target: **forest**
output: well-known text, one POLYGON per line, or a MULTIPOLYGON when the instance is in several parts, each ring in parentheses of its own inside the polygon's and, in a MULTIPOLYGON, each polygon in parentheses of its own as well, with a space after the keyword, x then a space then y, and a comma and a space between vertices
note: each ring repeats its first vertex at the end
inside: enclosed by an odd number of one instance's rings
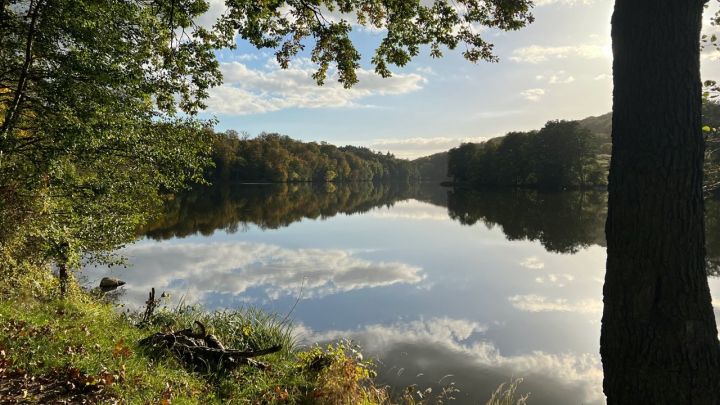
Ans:
MULTIPOLYGON (((307 182, 412 182, 416 181, 443 182, 466 186, 492 186, 546 189, 601 188, 606 186, 611 152, 611 112, 603 115, 574 121, 564 120, 548 121, 543 128, 526 132, 515 131, 482 143, 464 143, 450 150, 411 160, 397 158, 389 152, 384 153, 357 146, 337 146, 324 142, 304 142, 281 134, 264 132, 254 137, 232 130, 217 133, 207 127, 203 132, 211 139, 210 157, 212 164, 204 170, 204 178, 210 183, 225 184, 256 182, 282 183, 307 182)), ((709 100, 703 103, 703 119, 707 145, 705 162, 706 190, 716 190, 720 184, 720 136, 717 130, 720 125, 720 104, 709 100)))
POLYGON ((480 144, 467 143, 449 151, 448 173, 456 182, 482 186, 522 186, 549 189, 605 185, 608 158, 599 156, 601 140, 577 122, 567 121, 550 121, 541 130, 526 132, 512 132, 500 138, 496 138, 480 144))
MULTIPOLYGON (((454 183, 462 185, 481 186, 525 187, 547 189, 606 187, 611 151, 611 131, 612 113, 575 121, 556 120, 547 122, 543 129, 524 132, 511 132, 503 136, 481 143, 465 143, 448 151, 447 173, 454 183)), ((720 124, 720 103, 706 99, 702 109, 706 147, 705 154, 705 189, 708 194, 717 192, 720 181, 720 137, 718 131, 720 124)))
POLYGON ((223 133, 215 133, 213 137, 212 160, 215 166, 207 172, 208 181, 225 184, 244 182, 323 182, 416 181, 420 175, 414 165, 389 153, 384 154, 362 147, 349 146, 339 147, 323 142, 303 142, 275 133, 263 133, 253 138, 246 136, 242 137, 235 131, 230 130, 223 133))

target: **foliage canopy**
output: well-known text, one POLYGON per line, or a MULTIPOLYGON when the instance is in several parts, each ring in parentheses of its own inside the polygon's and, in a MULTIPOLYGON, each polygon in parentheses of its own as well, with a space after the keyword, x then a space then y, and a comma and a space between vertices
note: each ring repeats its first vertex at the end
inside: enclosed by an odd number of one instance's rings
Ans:
POLYGON ((392 75, 388 65, 403 66, 420 53, 421 46, 429 46, 431 57, 441 57, 443 47, 453 50, 461 44, 465 46, 463 56, 470 61, 497 61, 492 44, 485 41, 479 33, 481 27, 490 27, 505 30, 518 30, 533 21, 531 0, 459 0, 451 2, 444 0, 425 1, 417 0, 290 0, 278 1, 226 0, 229 11, 220 23, 227 30, 237 30, 241 37, 259 48, 275 48, 277 60, 282 67, 287 67, 291 59, 304 50, 312 38, 311 60, 319 66, 313 78, 322 85, 333 62, 337 67, 339 81, 349 88, 358 81, 356 73, 361 57, 350 36, 354 24, 385 32, 371 59, 375 72, 384 77, 392 75))
POLYGON ((96 0, 82 1, 13 0, 3 2, 0 11, 0 192, 3 196, 0 243, 8 241, 13 230, 24 229, 23 236, 42 259, 59 259, 77 267, 81 253, 106 253, 134 237, 135 228, 144 222, 157 205, 160 191, 178 189, 189 179, 198 180, 207 161, 208 139, 204 127, 208 124, 191 117, 202 108, 209 88, 220 83, 221 77, 213 50, 225 42, 224 38, 194 23, 193 19, 207 10, 207 2, 197 0, 108 2, 96 0))

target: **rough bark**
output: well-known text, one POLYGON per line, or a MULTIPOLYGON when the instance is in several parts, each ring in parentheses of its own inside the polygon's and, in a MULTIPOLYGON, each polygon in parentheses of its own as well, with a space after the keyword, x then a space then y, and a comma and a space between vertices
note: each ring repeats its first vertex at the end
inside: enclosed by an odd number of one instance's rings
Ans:
POLYGON ((608 258, 604 290, 604 308, 600 349, 604 371, 604 389, 609 404, 720 404, 720 348, 705 268, 702 178, 703 144, 701 129, 701 84, 699 70, 699 41, 704 0, 616 0, 612 23, 614 91, 612 132, 613 147, 609 181, 608 215, 606 229, 608 258))

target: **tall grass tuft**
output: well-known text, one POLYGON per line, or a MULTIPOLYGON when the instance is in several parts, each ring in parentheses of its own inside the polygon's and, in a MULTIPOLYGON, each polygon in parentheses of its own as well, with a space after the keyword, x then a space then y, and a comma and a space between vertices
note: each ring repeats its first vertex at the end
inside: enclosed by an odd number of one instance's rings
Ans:
POLYGON ((524 380, 521 377, 516 379, 512 379, 509 383, 502 383, 495 391, 486 405, 526 405, 530 394, 517 395, 518 385, 524 380))
MULTIPOLYGON (((244 307, 240 309, 208 311, 199 306, 182 304, 173 309, 163 308, 153 316, 150 323, 150 327, 161 327, 179 329, 190 327, 195 321, 199 321, 206 326, 208 334, 213 334, 228 348, 240 350, 260 350, 276 345, 282 345, 281 354, 286 355, 293 353, 296 348, 296 342, 292 332, 293 328, 291 323, 283 322, 278 314, 268 312, 252 307, 244 307)), ((134 314, 133 318, 137 318, 139 314, 134 314)))

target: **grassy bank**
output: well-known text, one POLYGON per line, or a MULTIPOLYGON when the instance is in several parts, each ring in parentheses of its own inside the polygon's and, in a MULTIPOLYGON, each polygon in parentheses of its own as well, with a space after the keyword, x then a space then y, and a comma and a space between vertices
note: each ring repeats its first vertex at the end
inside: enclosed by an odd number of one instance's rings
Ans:
POLYGON ((252 309, 233 311, 207 312, 190 307, 158 310, 148 324, 138 328, 139 315, 118 312, 113 305, 75 288, 65 299, 53 295, 54 281, 39 270, 34 276, 25 275, 23 281, 11 283, 12 290, 3 288, 0 310, 0 395, 6 401, 45 403, 86 399, 91 402, 158 403, 368 403, 389 403, 385 390, 373 387, 371 365, 360 360, 348 343, 340 343, 324 348, 317 347, 301 349, 293 340, 292 327, 276 316, 252 309), (268 368, 244 366, 229 372, 200 373, 192 371, 169 353, 150 352, 137 342, 152 333, 187 328, 198 319, 227 347, 244 350, 257 350, 280 344, 283 350, 259 358, 268 368))

